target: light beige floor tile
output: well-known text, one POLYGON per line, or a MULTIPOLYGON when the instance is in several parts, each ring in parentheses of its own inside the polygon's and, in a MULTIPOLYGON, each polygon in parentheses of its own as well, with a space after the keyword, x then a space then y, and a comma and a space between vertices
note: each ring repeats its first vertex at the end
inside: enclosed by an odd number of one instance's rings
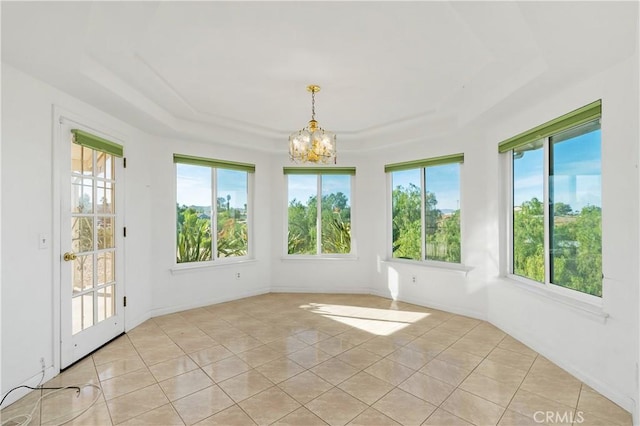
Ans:
POLYGON ((479 356, 466 352, 458 350, 451 348, 449 348, 439 354, 436 358, 461 368, 469 371, 473 369, 482 362, 483 358, 479 356))
POLYGON ((431 358, 423 352, 420 352, 408 347, 401 347, 387 356, 387 358, 398 363, 413 369, 417 370, 423 367, 431 358))
POLYGON ((278 386, 288 394, 301 403, 305 404, 332 388, 332 385, 310 371, 306 371, 281 383, 278 386))
POLYGON ((507 335, 498 345, 500 348, 513 351, 526 355, 532 356, 536 356, 538 354, 533 350, 519 341, 510 336, 507 335))
POLYGON ((240 402, 274 385, 264 376, 255 370, 251 370, 233 377, 217 384, 236 402, 240 402))
POLYGON ((263 343, 251 336, 247 336, 235 337, 228 339, 220 339, 219 342, 232 352, 238 354, 257 347, 263 345, 263 343))
POLYGON ((281 354, 264 345, 241 353, 236 355, 241 359, 254 368, 273 360, 281 357, 281 354))
POLYGON ((506 366, 522 370, 528 371, 532 365, 536 357, 532 355, 526 355, 496 347, 486 358, 490 360, 506 366))
POLYGON ((400 424, 395 421, 377 410, 373 408, 369 407, 362 413, 350 422, 347 425, 354 426, 400 426, 400 424))
POLYGON ((307 408, 330 425, 345 425, 356 417, 366 409, 367 405, 356 399, 350 395, 339 389, 333 388, 305 405, 307 408))
POLYGON ((217 345, 189 354, 189 355, 195 363, 202 367, 229 357, 234 354, 225 347, 221 345, 217 345))
POLYGON ((144 368, 136 371, 115 377, 101 382, 102 389, 105 399, 109 400, 122 395, 156 383, 155 379, 148 369, 144 368))
POLYGON ((311 371, 331 384, 336 385, 344 381, 350 377, 356 374, 359 370, 335 358, 332 358, 310 369, 311 371))
POLYGON ((186 424, 190 425, 200 421, 233 405, 233 401, 217 385, 213 385, 208 388, 204 389, 178 400, 173 402, 173 406, 186 424))
POLYGON ((149 369, 156 379, 158 381, 162 381, 198 368, 198 366, 188 355, 183 355, 183 356, 162 362, 149 367, 149 369))
POLYGON ((89 383, 97 385, 100 384, 95 365, 92 357, 86 357, 85 359, 80 361, 68 369, 64 371, 64 374, 60 374, 45 383, 45 387, 52 387, 73 386, 79 383, 89 383))
POLYGON ((163 405, 169 402, 159 386, 155 384, 107 401, 107 405, 109 409, 113 423, 118 424, 163 405))
POLYGON ((544 414, 538 414, 538 420, 540 421, 535 421, 533 417, 527 416, 512 410, 508 409, 503 415, 498 424, 500 426, 535 426, 547 424, 545 420, 543 422, 544 414))
POLYGON ((195 424, 198 426, 255 426, 256 424, 238 405, 234 405, 209 417, 195 424))
POLYGON ((328 424, 313 413, 304 407, 301 407, 279 420, 272 424, 279 426, 323 426, 328 424))
POLYGON ((140 357, 136 356, 137 357, 123 359, 109 362, 98 366, 96 368, 99 378, 102 381, 145 368, 146 366, 140 357))
POLYGON ((365 349, 378 355, 384 357, 395 351, 402 346, 397 344, 390 339, 386 337, 378 336, 360 345, 360 348, 365 349))
POLYGON ((365 350, 358 347, 356 347, 337 356, 338 359, 349 364, 358 369, 362 369, 366 368, 370 366, 376 362, 382 359, 379 355, 373 353, 365 350))
POLYGON ((272 387, 249 398, 239 403, 240 407, 259 425, 268 425, 292 412, 301 406, 301 405, 284 392, 277 387, 272 387))
POLYGON ((537 356, 530 370, 530 373, 533 374, 551 377, 557 380, 560 380, 568 382, 579 382, 579 380, 547 359, 541 356, 537 356))
POLYGON ((423 336, 416 339, 409 343, 406 347, 421 353, 430 358, 434 358, 447 348, 448 345, 432 340, 427 337, 423 336))
POLYGON ((178 339, 174 338, 174 342, 180 346, 184 352, 189 353, 199 351, 218 344, 215 340, 210 337, 206 335, 201 336, 190 336, 182 337, 178 339))
POLYGON ((255 369, 258 371, 274 383, 277 384, 290 378, 304 371, 305 369, 293 361, 287 358, 280 358, 264 364, 263 364, 255 369))
POLYGON ((441 404, 453 391, 455 387, 432 377, 419 372, 415 373, 397 387, 417 397, 437 406, 441 404))
POLYGON ((369 374, 365 372, 361 372, 341 383, 338 387, 353 396, 369 405, 371 405, 383 396, 393 389, 393 385, 369 374))
POLYGON ((477 338, 472 338, 465 336, 458 340, 449 348, 465 352, 484 358, 494 349, 496 345, 490 342, 484 341, 477 338))
POLYGON ((185 424, 171 404, 167 404, 140 415, 120 424, 124 426, 155 426, 159 425, 168 426, 181 426, 185 424))
POLYGON ((393 361, 385 358, 365 369, 364 371, 395 386, 400 384, 416 371, 393 361))
POLYGON ((91 357, 96 365, 101 365, 106 363, 123 359, 136 358, 138 354, 126 335, 122 336, 94 353, 91 357))
MULTIPOLYGON (((30 424, 54 425, 65 424, 101 424, 98 422, 103 422, 103 424, 111 424, 111 419, 103 397, 99 393, 98 389, 91 387, 83 387, 80 396, 73 390, 50 393, 51 398, 46 398, 42 400, 42 410, 38 416, 37 412, 34 417, 39 417, 40 420, 36 423, 34 418, 30 424)), ((2 418, 3 422, 7 421, 3 414, 2 418)), ((15 424, 10 422, 7 424, 15 424)))
POLYGON ((486 376, 474 372, 468 376, 459 388, 488 400, 502 407, 507 407, 518 388, 518 384, 515 382, 499 382, 486 376))
POLYGON ((457 416, 474 424, 481 425, 496 425, 506 409, 491 402, 460 389, 456 389, 451 395, 441 406, 441 408, 457 416))
POLYGON ((536 412, 545 412, 547 411, 557 413, 561 415, 567 414, 568 415, 572 414, 575 410, 575 408, 564 405, 556 401, 550 400, 519 388, 511 402, 507 408, 532 419, 536 412))
POLYGON ((31 424, 40 425, 40 409, 33 410, 37 403, 38 405, 38 400, 42 395, 42 391, 38 390, 32 390, 24 396, 1 410, 0 415, 0 421, 9 423, 7 425, 15 425, 26 421, 26 415, 30 415, 33 412, 31 424), (11 420, 9 419, 14 419, 15 421, 11 420))
POLYGON ((354 345, 358 345, 363 343, 375 337, 375 335, 365 331, 357 329, 354 329, 347 331, 336 336, 354 345))
POLYGON ((159 384, 171 402, 195 392, 213 385, 213 381, 200 369, 197 369, 168 379, 159 383, 159 384))
POLYGON ((328 354, 315 347, 311 346, 296 352, 287 355, 287 357, 303 367, 308 369, 313 367, 331 358, 331 355, 328 354))
POLYGON ((170 345, 159 347, 158 348, 152 347, 139 350, 140 355, 145 363, 149 366, 165 361, 182 356, 185 354, 180 347, 172 343, 170 345))
POLYGON ((578 411, 582 411, 585 413, 584 417, 596 417, 618 425, 627 425, 631 424, 631 417, 630 413, 626 411, 608 399, 596 392, 592 389, 585 385, 583 385, 578 404, 578 411))
POLYGON ((486 359, 474 370, 474 372, 491 378, 497 381, 507 383, 511 383, 519 386, 524 379, 527 373, 527 371, 503 365, 497 362, 486 359))
POLYGON ((310 329, 301 332, 295 335, 296 338, 309 345, 312 345, 331 337, 331 335, 315 329, 310 329))
POLYGON ((296 352, 307 347, 307 344, 297 339, 293 336, 288 336, 288 337, 280 339, 275 340, 267 344, 268 347, 277 352, 283 355, 287 355, 291 353, 296 352))
POLYGON ((433 359, 426 364, 423 368, 419 370, 420 372, 450 384, 456 386, 463 382, 470 372, 470 370, 464 369, 437 359, 433 359))
POLYGON ((578 399, 582 385, 579 381, 564 382, 551 377, 533 374, 529 373, 525 378, 520 387, 522 389, 539 395, 545 398, 554 400, 571 407, 577 407, 578 399))
POLYGON ((422 425, 425 426, 473 426, 472 424, 446 411, 441 408, 437 408, 422 425))
POLYGON ((322 340, 317 343, 312 346, 314 346, 333 356, 336 356, 354 347, 355 345, 342 338, 338 336, 334 336, 324 340, 322 340))
POLYGON ((372 407, 398 422, 404 425, 419 425, 427 419, 436 408, 435 406, 416 397, 400 389, 396 388, 375 403, 372 407))
POLYGON ((450 330, 445 330, 440 328, 441 326, 437 327, 427 332, 422 336, 421 335, 420 340, 424 340, 432 342, 447 347, 453 344, 460 338, 462 333, 458 334, 450 330))
POLYGON ((217 383, 221 382, 228 379, 248 371, 252 368, 235 355, 202 367, 202 370, 217 383))

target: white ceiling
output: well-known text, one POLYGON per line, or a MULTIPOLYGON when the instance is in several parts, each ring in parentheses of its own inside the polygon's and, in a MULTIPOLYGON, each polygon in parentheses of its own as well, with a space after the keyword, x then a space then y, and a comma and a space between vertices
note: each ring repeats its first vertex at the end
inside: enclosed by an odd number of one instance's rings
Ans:
POLYGON ((438 136, 493 109, 504 107, 511 96, 541 87, 560 87, 629 57, 637 46, 637 2, 439 2, 2 2, 2 60, 148 132, 273 151, 285 149, 288 133, 304 126, 310 117, 310 96, 305 87, 313 82, 323 87, 316 97, 317 119, 324 128, 338 133, 339 149, 373 148, 438 136))

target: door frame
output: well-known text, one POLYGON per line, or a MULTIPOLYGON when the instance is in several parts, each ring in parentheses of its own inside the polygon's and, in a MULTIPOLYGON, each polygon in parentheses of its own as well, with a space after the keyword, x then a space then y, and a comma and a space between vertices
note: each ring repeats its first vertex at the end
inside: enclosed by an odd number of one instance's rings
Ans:
MULTIPOLYGON (((121 133, 108 126, 54 104, 52 108, 52 150, 51 154, 52 162, 51 190, 52 198, 52 236, 51 240, 52 262, 52 319, 51 323, 53 339, 51 357, 54 371, 52 377, 56 375, 61 371, 62 353, 62 317, 61 264, 62 254, 61 245, 62 241, 61 228, 61 167, 63 144, 69 144, 69 139, 63 133, 64 123, 71 123, 87 131, 92 131, 126 147, 126 137, 121 133)), ((121 261, 120 272, 122 278, 121 289, 122 294, 116 296, 118 301, 126 295, 126 238, 122 237, 118 240, 122 242, 119 248, 121 261)), ((119 187, 122 192, 121 205, 117 208, 121 209, 122 223, 118 224, 117 231, 126 224, 126 194, 124 173, 119 179, 119 187)), ((126 310, 117 304, 122 311, 123 330, 126 330, 126 310)), ((51 379, 46 376, 45 380, 51 379)))

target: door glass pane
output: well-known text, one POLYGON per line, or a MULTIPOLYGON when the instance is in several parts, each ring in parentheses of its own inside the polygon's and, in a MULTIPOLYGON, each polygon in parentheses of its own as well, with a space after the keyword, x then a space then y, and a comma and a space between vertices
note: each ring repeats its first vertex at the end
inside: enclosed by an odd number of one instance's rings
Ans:
POLYGON ((97 249, 101 250, 114 247, 114 236, 113 233, 114 229, 113 225, 114 219, 115 218, 109 217, 98 216, 97 219, 98 246, 97 249))
POLYGON ((550 195, 552 218, 550 226, 551 252, 551 282, 555 284, 600 297, 602 296, 602 288, 601 185, 601 134, 599 122, 593 122, 551 137, 550 150, 550 195))
POLYGON ((114 164, 112 155, 105 153, 101 152, 97 152, 96 159, 96 176, 100 178, 113 179, 114 174, 113 167, 114 169, 114 164))
POLYGON ((115 309, 115 286, 111 285, 98 290, 97 296, 98 298, 98 322, 102 321, 114 315, 115 309))
POLYGON ((112 214, 115 212, 114 199, 113 194, 115 189, 112 183, 99 180, 97 182, 96 205, 96 212, 99 214, 112 214))
POLYGON ((217 226, 217 257, 247 256, 248 248, 247 207, 248 185, 248 173, 244 171, 217 169, 217 226))
POLYGON ((212 208, 211 204, 212 196, 212 169, 208 167, 196 166, 184 164, 176 164, 177 172, 177 198, 176 249, 176 263, 207 261, 212 260, 212 235, 211 226, 212 208))
POLYGON ((525 277, 541 282, 545 282, 544 255, 544 209, 543 205, 544 191, 544 160, 543 141, 541 140, 513 150, 513 273, 525 277))
POLYGON ((74 176, 72 178, 71 207, 73 213, 89 213, 93 212, 93 180, 89 178, 82 178, 74 176))
POLYGON ((78 255, 76 259, 73 261, 72 272, 72 280, 74 293, 88 289, 93 288, 93 255, 83 255, 85 256, 78 255))
POLYGON ((421 215, 421 170, 418 169, 391 172, 392 186, 392 257, 408 259, 421 260, 422 256, 421 247, 422 243, 421 232, 422 234, 421 215))
POLYGON ((93 169, 93 150, 89 148, 78 145, 74 143, 71 143, 71 168, 72 174, 76 174, 85 175, 91 176, 93 169))
POLYGON ((321 175, 322 183, 321 216, 322 248, 322 253, 333 253, 346 254, 351 252, 351 214, 350 205, 351 175, 321 175))
POLYGON ((317 254, 317 246, 316 248, 317 234, 316 222, 317 214, 317 200, 318 184, 316 175, 295 175, 291 174, 287 175, 288 183, 288 254, 317 254))
POLYGON ((82 299, 82 328, 85 329, 93 325, 94 321, 94 292, 90 292, 90 293, 80 296, 82 299))
POLYGON ((93 250, 93 217, 77 216, 71 218, 72 226, 72 252, 78 253, 87 252, 93 250))
POLYGON ((425 170, 425 246, 426 259, 433 260, 459 263, 461 259, 460 236, 460 167, 459 163, 441 165, 428 167, 425 170))
POLYGON ((99 253, 97 260, 97 275, 98 285, 109 283, 114 281, 114 251, 106 251, 108 252, 99 253))

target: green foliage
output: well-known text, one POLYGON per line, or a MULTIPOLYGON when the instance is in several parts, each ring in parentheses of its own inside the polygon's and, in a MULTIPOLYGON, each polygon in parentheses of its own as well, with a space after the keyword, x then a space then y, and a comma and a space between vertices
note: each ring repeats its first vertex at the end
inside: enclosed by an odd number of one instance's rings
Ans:
POLYGON ((184 206, 177 206, 177 263, 204 261, 211 260, 212 256, 211 247, 212 247, 211 224, 210 219, 205 217, 197 212, 196 208, 184 206))
POLYGON ((248 236, 246 220, 245 214, 238 209, 232 208, 218 211, 217 224, 217 257, 245 256, 248 251, 248 236))
MULTIPOLYGON (((321 200, 321 233, 322 253, 346 254, 351 252, 351 236, 350 209, 347 196, 341 192, 324 195, 321 200)), ((313 196, 308 199, 306 205, 295 199, 290 202, 288 209, 288 254, 316 254, 317 230, 317 197, 313 196)))
MULTIPOLYGON (((419 187, 410 183, 408 189, 401 186, 396 187, 392 193, 392 228, 393 244, 392 249, 393 257, 418 260, 422 260, 422 250, 421 245, 422 239, 421 196, 419 187)), ((450 262, 460 262, 461 258, 460 241, 460 214, 459 209, 450 214, 443 214, 437 207, 437 200, 435 194, 429 192, 425 193, 425 221, 426 259, 450 262)))
MULTIPOLYGON (((602 293, 602 263, 601 208, 593 206, 586 206, 578 213, 574 213, 569 205, 557 202, 554 207, 554 214, 551 235, 551 283, 600 297, 602 293)), ((545 282, 544 263, 544 215, 542 202, 535 198, 522 204, 521 208, 514 212, 514 273, 542 282, 545 282)))

